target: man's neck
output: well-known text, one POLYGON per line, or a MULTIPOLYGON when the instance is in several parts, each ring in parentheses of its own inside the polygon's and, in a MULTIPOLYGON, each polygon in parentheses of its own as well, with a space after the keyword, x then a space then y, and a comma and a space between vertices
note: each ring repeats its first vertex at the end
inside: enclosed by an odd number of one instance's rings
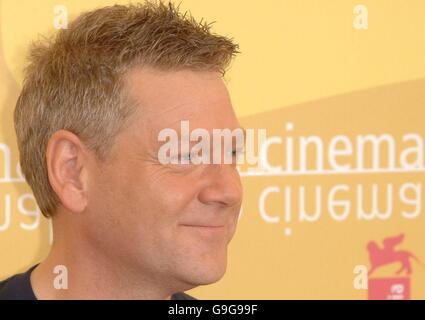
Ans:
POLYGON ((171 299, 171 294, 165 290, 158 289, 159 286, 151 281, 151 277, 143 277, 130 271, 123 265, 112 263, 109 258, 95 252, 89 247, 83 247, 79 246, 79 251, 75 250, 75 246, 59 239, 53 245, 48 257, 34 269, 31 275, 31 283, 35 296, 39 299, 156 299, 160 300, 165 299, 171 299))

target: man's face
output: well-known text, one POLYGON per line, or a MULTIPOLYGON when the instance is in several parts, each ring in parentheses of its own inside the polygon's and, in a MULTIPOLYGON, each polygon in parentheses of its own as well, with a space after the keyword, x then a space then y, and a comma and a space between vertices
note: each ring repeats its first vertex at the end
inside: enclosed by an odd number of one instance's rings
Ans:
POLYGON ((114 259, 119 259, 122 265, 146 276, 147 280, 167 286, 171 289, 177 288, 186 290, 197 285, 212 283, 219 280, 226 270, 228 244, 235 232, 242 199, 242 188, 235 164, 162 164, 158 158, 158 149, 165 143, 158 140, 158 133, 165 128, 173 128, 179 133, 181 120, 189 120, 190 129, 203 128, 210 132, 214 129, 234 129, 239 128, 226 87, 219 73, 213 72, 186 71, 161 72, 150 69, 132 71, 128 76, 130 93, 137 101, 138 109, 134 123, 117 137, 111 157, 106 164, 100 164, 89 190, 88 217, 94 221, 89 224, 88 234, 92 241, 114 259))

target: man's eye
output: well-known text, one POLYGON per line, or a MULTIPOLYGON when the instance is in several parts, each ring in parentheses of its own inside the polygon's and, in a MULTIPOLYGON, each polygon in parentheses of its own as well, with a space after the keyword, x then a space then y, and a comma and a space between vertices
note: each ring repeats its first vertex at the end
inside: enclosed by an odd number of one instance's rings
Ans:
MULTIPOLYGON (((193 160, 195 164, 196 162, 201 161, 204 159, 202 156, 196 154, 188 153, 186 154, 182 154, 178 157, 180 157, 180 161, 186 161, 190 163, 192 163, 193 160)), ((235 150, 228 151, 227 154, 233 158, 234 158, 238 159, 243 156, 244 152, 244 149, 233 149, 235 150)))
POLYGON ((242 155, 244 154, 244 150, 242 149, 237 149, 230 151, 232 152, 232 156, 233 156, 237 157, 242 155))

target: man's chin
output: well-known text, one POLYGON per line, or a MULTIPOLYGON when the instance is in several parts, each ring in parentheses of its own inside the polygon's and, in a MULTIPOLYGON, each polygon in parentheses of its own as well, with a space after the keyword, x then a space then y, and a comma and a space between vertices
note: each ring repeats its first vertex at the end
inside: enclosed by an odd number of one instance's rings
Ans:
POLYGON ((181 278, 189 288, 184 290, 188 290, 198 286, 212 284, 217 282, 222 279, 225 273, 226 269, 226 265, 223 266, 205 267, 202 269, 194 268, 185 273, 181 278))

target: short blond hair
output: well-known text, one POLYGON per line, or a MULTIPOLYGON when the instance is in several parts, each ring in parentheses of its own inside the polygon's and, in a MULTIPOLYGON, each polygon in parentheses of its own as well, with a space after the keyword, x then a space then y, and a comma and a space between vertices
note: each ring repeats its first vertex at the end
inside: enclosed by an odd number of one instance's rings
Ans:
POLYGON ((139 66, 148 66, 164 70, 175 70, 182 69, 219 71, 223 76, 234 55, 239 52, 237 44, 230 38, 212 33, 210 29, 211 25, 202 20, 198 22, 188 13, 181 14, 175 5, 149 1, 142 4, 116 5, 102 8, 82 14, 69 24, 68 28, 61 30, 54 36, 33 43, 29 56, 29 64, 25 71, 25 81, 14 112, 14 121, 22 172, 33 193, 41 212, 48 217, 54 214, 60 201, 49 182, 46 158, 47 144, 52 134, 61 129, 67 130, 79 136, 100 161, 104 161, 108 156, 116 136, 133 117, 135 109, 125 93, 124 76, 132 68, 139 66))

